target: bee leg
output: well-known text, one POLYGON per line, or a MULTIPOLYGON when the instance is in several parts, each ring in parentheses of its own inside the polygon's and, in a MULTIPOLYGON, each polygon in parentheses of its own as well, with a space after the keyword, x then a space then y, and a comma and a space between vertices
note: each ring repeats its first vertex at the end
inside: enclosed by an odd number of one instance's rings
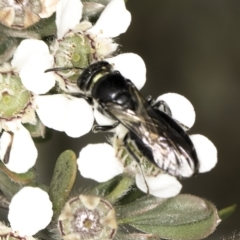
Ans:
POLYGON ((112 125, 103 125, 105 126, 98 125, 94 125, 92 129, 92 130, 94 133, 103 132, 109 131, 117 127, 120 123, 121 122, 116 122, 112 125))
POLYGON ((151 95, 150 95, 146 97, 146 101, 150 104, 149 105, 153 106, 155 102, 155 101, 151 95))
POLYGON ((142 168, 141 161, 137 155, 132 150, 128 145, 127 142, 124 142, 124 146, 131 157, 133 157, 136 162, 137 162, 139 167, 144 180, 144 182, 146 186, 147 190, 147 194, 151 194, 150 193, 149 187, 145 178, 145 176, 144 172, 142 168))
POLYGON ((161 111, 168 115, 168 116, 172 117, 172 114, 170 108, 165 101, 161 100, 159 101, 154 103, 152 106, 155 110, 161 111))

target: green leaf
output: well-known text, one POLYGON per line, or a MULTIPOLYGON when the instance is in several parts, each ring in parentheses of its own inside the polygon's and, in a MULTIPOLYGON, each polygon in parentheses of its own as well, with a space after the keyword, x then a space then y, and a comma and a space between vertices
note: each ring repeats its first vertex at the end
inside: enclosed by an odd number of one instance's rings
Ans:
POLYGON ((95 18, 99 17, 99 16, 105 7, 105 5, 99 3, 89 2, 83 2, 83 18, 89 18, 87 19, 91 18, 95 17, 95 18))
POLYGON ((17 40, 10 37, 5 36, 2 34, 1 33, 0 40, 0 64, 1 64, 9 60, 13 55, 16 49, 18 42, 17 40))
POLYGON ((122 206, 118 206, 116 207, 116 211, 118 214, 118 224, 123 224, 135 222, 142 214, 145 214, 152 209, 154 209, 165 202, 167 200, 154 197, 150 195, 147 195, 129 204, 124 205, 122 206))
POLYGON ((43 18, 38 22, 27 29, 28 32, 33 32, 37 34, 43 38, 48 36, 52 36, 52 35, 56 36, 57 30, 57 28, 55 22, 56 14, 54 13, 53 15, 48 18, 43 18))
POLYGON ((34 124, 27 123, 23 125, 25 126, 23 127, 27 128, 27 129, 30 133, 32 138, 45 138, 45 127, 37 115, 36 118, 36 123, 34 124))
POLYGON ((117 223, 126 223, 143 232, 157 235, 161 238, 183 240, 195 240, 204 238, 213 232, 220 221, 215 206, 209 202, 195 196, 187 195, 180 195, 169 199, 159 199, 148 196, 140 199, 133 203, 120 207, 119 215, 120 219, 117 223))
POLYGON ((235 212, 237 205, 235 204, 233 205, 220 210, 218 213, 221 220, 224 220, 230 216, 235 212))
POLYGON ((127 175, 123 175, 123 177, 119 182, 118 184, 106 198, 109 201, 113 204, 116 202, 125 195, 126 195, 129 190, 130 190, 134 183, 134 179, 131 177, 127 175))
POLYGON ((83 3, 89 2, 94 3, 99 3, 105 5, 106 5, 112 0, 82 0, 83 3))
POLYGON ((101 183, 96 186, 90 191, 88 193, 89 195, 100 196, 105 196, 109 194, 110 194, 111 190, 112 192, 113 190, 121 180, 122 179, 122 175, 119 175, 115 177, 106 182, 101 183))
MULTIPOLYGON (((2 162, 1 160, 0 163, 0 173, 3 172, 9 177, 11 181, 21 184, 25 185, 30 183, 35 182, 36 178, 36 172, 34 168, 32 168, 28 171, 26 173, 18 174, 9 170, 2 162)), ((1 186, 0 188, 1 190, 1 186)))
POLYGON ((160 239, 159 236, 158 236, 151 234, 138 233, 134 233, 128 234, 122 233, 118 231, 118 232, 114 239, 117 238, 115 239, 128 240, 158 240, 160 239))
POLYGON ((76 178, 77 168, 76 156, 74 152, 70 150, 65 150, 59 157, 56 163, 54 170, 53 176, 50 184, 49 191, 49 195, 51 200, 53 204, 53 213, 54 211, 53 219, 56 220, 60 214, 63 207, 68 198, 70 191, 71 191, 76 178))
POLYGON ((125 194, 118 203, 118 204, 123 205, 128 204, 137 200, 138 199, 139 199, 146 195, 146 194, 137 188, 136 185, 133 185, 130 191, 126 193, 126 196, 125 194))
POLYGON ((0 170, 0 188, 6 198, 10 201, 15 194, 21 189, 21 185, 15 182, 13 182, 5 172, 0 170))

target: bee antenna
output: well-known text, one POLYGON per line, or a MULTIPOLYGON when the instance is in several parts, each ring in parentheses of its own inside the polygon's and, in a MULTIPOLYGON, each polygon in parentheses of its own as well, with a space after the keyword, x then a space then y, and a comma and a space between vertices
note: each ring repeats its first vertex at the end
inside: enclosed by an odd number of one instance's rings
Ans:
POLYGON ((45 70, 44 73, 50 72, 53 71, 60 71, 67 70, 78 69, 83 70, 86 68, 76 67, 61 67, 57 68, 53 68, 45 70))

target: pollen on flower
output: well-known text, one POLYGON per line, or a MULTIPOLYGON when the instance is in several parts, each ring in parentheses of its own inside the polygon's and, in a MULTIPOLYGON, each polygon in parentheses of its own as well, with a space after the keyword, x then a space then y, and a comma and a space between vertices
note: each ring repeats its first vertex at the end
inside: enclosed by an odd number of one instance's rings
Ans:
POLYGON ((112 239, 115 235, 117 227, 115 212, 113 208, 109 202, 103 199, 94 196, 80 195, 80 196, 72 199, 67 202, 58 220, 58 225, 59 231, 63 239, 66 240, 74 239, 77 240, 86 240, 97 239, 101 240, 103 239, 108 240, 112 239))

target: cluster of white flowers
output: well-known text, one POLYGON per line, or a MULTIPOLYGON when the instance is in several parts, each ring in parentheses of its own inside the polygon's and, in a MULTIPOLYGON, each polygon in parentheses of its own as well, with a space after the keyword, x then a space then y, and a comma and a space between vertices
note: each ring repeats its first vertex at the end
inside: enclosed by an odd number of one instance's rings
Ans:
MULTIPOLYGON (((90 131, 94 121, 92 107, 83 99, 72 96, 68 94, 47 94, 55 85, 58 79, 57 75, 52 72, 45 73, 45 71, 54 67, 54 56, 50 51, 46 43, 40 40, 30 39, 26 39, 21 42, 16 51, 11 62, 12 68, 9 70, 19 74, 23 85, 32 95, 30 106, 37 114, 44 126, 60 131, 64 131, 68 136, 76 138, 82 136, 90 131)), ((1 139, 0 157, 3 160, 11 140, 7 131, 13 131, 13 142, 9 160, 6 166, 12 171, 19 173, 23 173, 35 165, 37 157, 37 151, 29 133, 22 124, 28 122, 32 124, 36 123, 36 116, 31 116, 31 119, 26 120, 26 112, 21 117, 13 118, 7 121, 1 120, 1 126, 5 131, 1 139)), ((97 41, 103 43, 99 46, 97 43, 99 51, 105 53, 100 56, 111 56, 118 46, 108 39, 118 36, 126 31, 131 21, 131 16, 129 12, 126 8, 123 0, 112 0, 105 8, 95 25, 81 32, 85 35, 89 35, 97 41), (102 49, 109 48, 105 52, 102 49)), ((57 43, 61 42, 65 35, 83 28, 85 22, 81 22, 83 4, 78 0, 60 0, 57 5, 56 16, 57 34, 58 38, 57 43)), ((142 67, 143 62, 139 56, 135 54, 123 54, 112 58, 104 59, 114 64, 121 71, 129 66, 131 62, 136 62, 133 71, 141 68, 145 71, 142 67)), ((66 86, 63 86, 63 90, 66 90, 66 86)), ((59 83, 60 88, 63 85, 59 83)), ((77 91, 75 83, 75 91, 77 91)))
MULTIPOLYGON (((31 117, 26 117, 27 113, 23 112, 15 118, 1 120, 1 127, 4 131, 0 140, 0 154, 2 161, 11 144, 11 149, 8 160, 5 164, 10 170, 19 173, 24 173, 34 166, 37 158, 37 150, 29 132, 22 124, 27 123, 36 124, 36 118, 35 111, 45 126, 60 131, 64 131, 69 137, 79 137, 90 131, 94 121, 94 117, 92 107, 83 99, 72 96, 68 94, 47 94, 57 82, 64 91, 69 90, 70 86, 64 85, 55 73, 51 72, 45 73, 45 71, 55 67, 56 60, 54 55, 57 50, 51 51, 48 46, 44 41, 33 39, 27 39, 22 41, 16 50, 9 69, 5 71, 9 76, 12 72, 15 76, 19 76, 24 87, 30 92, 31 98, 28 105, 32 112, 31 117)), ((59 0, 56 9, 57 40, 52 47, 56 48, 69 33, 79 33, 88 36, 94 43, 98 57, 92 60, 103 59, 114 65, 119 71, 126 71, 131 62, 136 62, 134 67, 136 72, 140 67, 145 71, 145 66, 142 60, 138 55, 130 53, 111 57, 118 46, 111 38, 118 36, 126 31, 131 21, 131 15, 126 8, 123 0, 113 0, 107 5, 94 26, 85 23, 87 21, 81 21, 83 4, 78 0, 59 0)), ((52 204, 49 199, 48 194, 39 188, 25 187, 12 198, 9 208, 9 213, 8 218, 11 225, 11 231, 22 237, 36 234, 39 230, 43 229, 50 223, 52 216, 52 204)), ((145 79, 145 72, 141 81, 143 86, 145 79)), ((73 90, 78 91, 75 86, 73 90)))
MULTIPOLYGON (((36 113, 45 127, 65 132, 68 136, 76 138, 88 133, 91 129, 95 120, 100 125, 111 125, 114 121, 103 116, 84 99, 75 97, 68 93, 79 92, 78 88, 65 80, 64 75, 45 71, 59 66, 56 58, 65 53, 59 53, 60 46, 66 38, 75 34, 80 34, 83 39, 85 35, 94 42, 95 54, 92 61, 104 60, 113 65, 113 69, 120 71, 125 78, 130 79, 139 90, 144 86, 146 79, 146 66, 141 57, 133 53, 128 53, 112 56, 118 46, 112 39, 118 36, 126 31, 131 21, 131 15, 125 6, 124 0, 112 0, 105 8, 94 26, 82 19, 82 12, 83 6, 80 0, 59 0, 56 10, 57 39, 51 47, 41 40, 28 39, 21 42, 16 51, 11 62, 11 67, 9 71, 20 77, 22 85, 30 92, 29 102, 26 103, 27 112, 22 112, 14 118, 1 120, 0 125, 4 131, 0 139, 0 156, 2 161, 11 146, 8 162, 4 163, 10 170, 19 173, 24 173, 34 166, 37 158, 37 151, 29 131, 24 127, 24 123, 36 124, 36 113), (62 89, 60 94, 49 94, 50 90, 57 84, 62 89)), ((21 236, 30 236, 45 228, 50 222, 53 214, 52 205, 47 193, 39 188, 25 187, 14 196, 10 204, 8 218, 10 222, 12 231, 21 236)), ((117 155, 116 148, 106 143, 90 144, 81 150, 78 160, 79 171, 84 177, 93 179, 99 182, 107 181, 115 176, 130 171, 117 155)), ((158 197, 165 198, 177 195, 180 191, 182 186, 176 178, 164 172, 160 172, 153 176, 149 174, 143 175, 135 161, 134 171, 137 186, 143 191, 158 197)), ((168 104, 172 113, 172 118, 187 128, 191 128, 195 120, 195 112, 190 102, 185 98, 177 94, 163 94, 156 101, 162 100, 168 104)), ((217 162, 217 151, 212 142, 202 135, 192 135, 190 137, 195 147, 200 162, 199 172, 205 172, 211 170, 217 162)), ((119 136, 123 136, 126 130, 121 125, 113 131, 119 136)), ((68 72, 65 77, 72 76, 72 72, 68 72)))

